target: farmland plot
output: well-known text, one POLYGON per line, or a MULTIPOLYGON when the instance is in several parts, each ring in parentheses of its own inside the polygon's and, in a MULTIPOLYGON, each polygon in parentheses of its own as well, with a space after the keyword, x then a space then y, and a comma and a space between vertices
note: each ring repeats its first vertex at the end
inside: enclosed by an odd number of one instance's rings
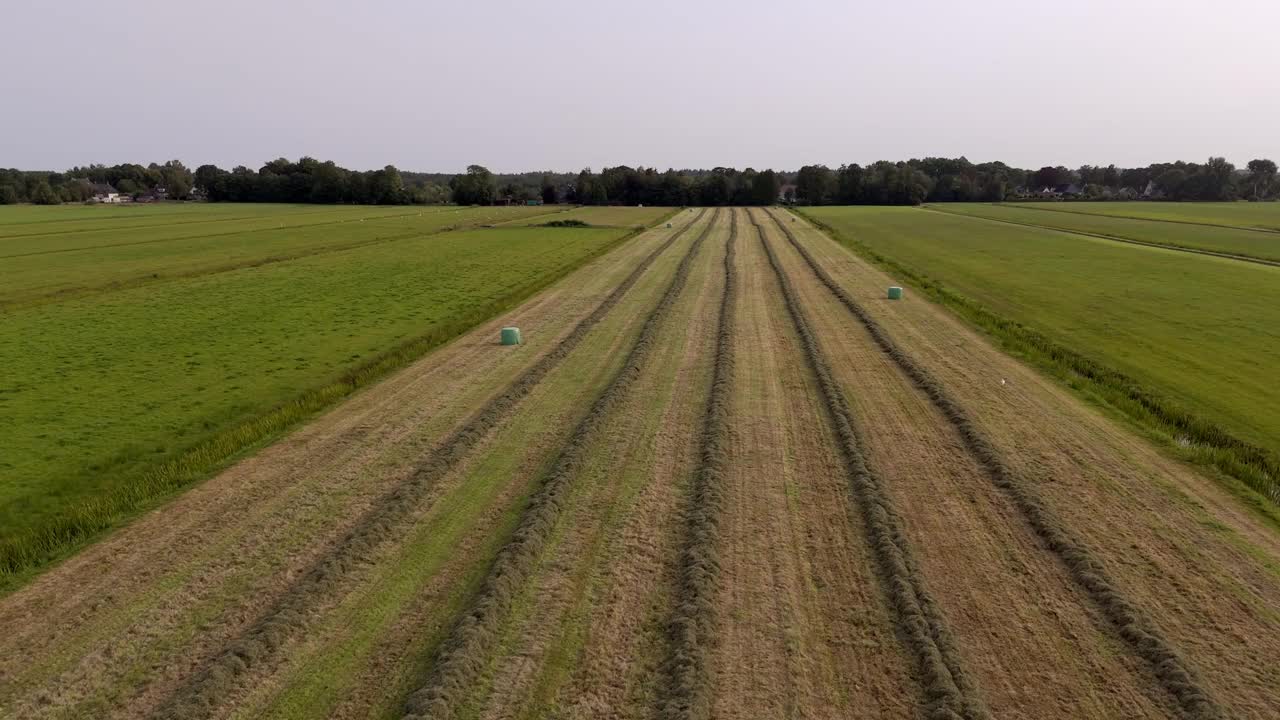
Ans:
POLYGON ((891 279, 813 228, 778 210, 688 211, 616 248, 521 305, 413 364, 0 599, 0 623, 16 629, 0 639, 0 705, 21 717, 294 718, 698 718, 873 717, 1270 718, 1280 683, 1280 541, 1273 528, 1220 487, 1023 365, 914 292, 897 302, 880 299, 891 279), (529 344, 499 348, 492 339, 503 324, 519 324, 529 344))
POLYGON ((1020 207, 1109 216, 1144 219, 1280 231, 1280 203, 1216 202, 1105 202, 1038 203, 1015 203, 1020 207))
POLYGON ((348 392, 389 363, 401 362, 489 317, 616 242, 626 231, 615 229, 549 229, 475 230, 439 234, 438 216, 485 218, 505 208, 483 208, 313 226, 276 238, 205 238, 197 246, 181 240, 35 256, 43 269, 28 276, 75 284, 83 278, 109 278, 120 268, 111 261, 145 250, 124 264, 165 262, 178 279, 141 283, 19 307, 0 315, 0 363, 8 370, 0 386, 0 428, 8 442, 0 464, 0 568, 10 571, 32 567, 65 543, 88 535, 284 426, 348 392), (265 254, 296 251, 302 256, 258 265, 265 254), (230 269, 207 267, 229 258, 230 269), (239 267, 241 251, 252 262, 239 267))
POLYGON ((1117 242, 1081 235, 908 208, 848 208, 815 208, 806 212, 832 227, 842 238, 897 264, 903 270, 977 307, 962 308, 1022 353, 1120 410, 1201 460, 1247 481, 1254 490, 1280 498, 1275 481, 1280 464, 1280 389, 1272 380, 1280 344, 1280 268, 1117 242))
POLYGON ((938 211, 986 218, 1030 226, 1063 230, 1136 243, 1192 250, 1280 264, 1280 232, 1262 231, 1254 229, 1155 220, 1056 210, 1034 205, 942 204, 930 207, 938 211))
POLYGON ((558 221, 579 221, 595 226, 633 227, 652 224, 671 212, 671 208, 655 207, 605 206, 589 206, 587 207, 566 208, 548 214, 508 221, 507 225, 536 225, 558 221))

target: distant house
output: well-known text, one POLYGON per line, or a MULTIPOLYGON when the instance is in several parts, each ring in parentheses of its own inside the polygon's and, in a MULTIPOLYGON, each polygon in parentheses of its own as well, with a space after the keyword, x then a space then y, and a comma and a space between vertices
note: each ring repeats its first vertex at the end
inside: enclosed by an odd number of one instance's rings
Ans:
POLYGON ((117 203, 122 202, 122 196, 115 188, 108 184, 102 183, 95 183, 92 187, 92 201, 100 203, 117 203))
POLYGON ((785 184, 780 187, 778 199, 781 202, 793 202, 796 194, 796 185, 792 184, 785 184))

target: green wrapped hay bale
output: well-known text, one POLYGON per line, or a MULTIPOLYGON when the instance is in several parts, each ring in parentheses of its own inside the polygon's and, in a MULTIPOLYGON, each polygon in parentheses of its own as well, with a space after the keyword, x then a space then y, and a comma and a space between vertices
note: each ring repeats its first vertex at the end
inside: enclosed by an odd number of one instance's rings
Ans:
POLYGON ((501 345, 506 346, 522 344, 520 329, 516 327, 505 327, 501 329, 500 338, 501 345))
POLYGON ((892 286, 888 288, 888 299, 895 300, 901 299, 903 295, 903 291, 901 287, 896 286, 892 286))

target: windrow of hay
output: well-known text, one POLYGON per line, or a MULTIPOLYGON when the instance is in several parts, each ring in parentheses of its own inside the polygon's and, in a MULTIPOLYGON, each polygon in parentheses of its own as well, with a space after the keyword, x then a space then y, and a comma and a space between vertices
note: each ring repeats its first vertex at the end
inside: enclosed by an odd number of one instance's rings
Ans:
POLYGON ((641 373, 657 342, 658 333, 684 288, 693 263, 703 243, 715 223, 714 217, 704 228, 681 261, 672 280, 647 318, 620 368, 573 431, 546 474, 539 481, 513 535, 501 549, 478 594, 458 620, 440 650, 425 684, 411 694, 405 709, 405 720, 420 718, 455 718, 488 664, 503 621, 508 615, 514 600, 524 588, 560 516, 573 479, 581 469, 593 440, 613 409, 641 373))
POLYGON ((1238 480, 1262 497, 1245 497, 1247 502, 1274 524, 1280 524, 1280 455, 1240 437, 1219 423, 1189 409, 1144 382, 1056 341, 1043 332, 1001 315, 969 297, 961 295, 918 271, 886 256, 807 213, 801 212, 807 220, 869 261, 904 280, 910 281, 916 291, 921 291, 997 339, 1005 348, 1072 386, 1085 385, 1090 395, 1099 396, 1145 431, 1161 436, 1185 458, 1238 480))
POLYGON ((1139 607, 1122 594, 1093 553, 1062 524, 1031 485, 1015 473, 967 412, 931 374, 898 346, 884 329, 815 259, 781 220, 771 213, 771 217, 816 276, 859 321, 877 344, 930 400, 959 433, 967 449, 1013 503, 1045 545, 1061 559, 1072 577, 1102 609, 1119 634, 1150 666, 1161 686, 1172 695, 1185 717, 1197 720, 1214 720, 1226 717, 1225 713, 1211 696, 1188 664, 1139 607))
POLYGON ((716 627, 715 596, 719 581, 719 532, 730 438, 729 414, 733 390, 735 313, 737 294, 737 279, 734 271, 738 216, 736 210, 730 210, 731 223, 724 261, 724 286, 720 307, 711 387, 704 417, 699 465, 694 479, 687 519, 687 533, 680 560, 680 598, 669 625, 670 645, 665 671, 669 683, 668 694, 661 708, 662 716, 671 720, 689 720, 709 718, 711 710, 711 682, 709 676, 709 654, 716 627))
POLYGON ((704 211, 645 257, 633 270, 589 315, 581 320, 566 337, 427 455, 405 480, 379 499, 335 548, 319 560, 270 607, 267 612, 173 694, 157 712, 156 717, 180 720, 213 716, 241 677, 251 668, 266 661, 307 624, 310 610, 337 588, 342 578, 369 556, 379 544, 391 538, 436 483, 517 406, 550 371, 557 367, 638 281, 648 268, 702 218, 704 211))
POLYGON ((838 442, 852 490, 862 515, 870 546, 902 638, 914 659, 925 702, 926 717, 932 720, 984 720, 989 717, 973 682, 965 671, 944 617, 925 587, 923 577, 905 535, 903 522, 893 506, 882 479, 868 467, 861 441, 855 429, 852 412, 821 348, 799 305, 799 299, 756 218, 752 215, 752 220, 782 291, 783 299, 809 364, 816 377, 838 442))

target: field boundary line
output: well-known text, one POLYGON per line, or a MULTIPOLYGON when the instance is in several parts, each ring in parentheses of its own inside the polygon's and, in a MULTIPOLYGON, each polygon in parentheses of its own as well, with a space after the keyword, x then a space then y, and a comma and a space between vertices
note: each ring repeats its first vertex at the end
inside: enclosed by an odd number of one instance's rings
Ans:
MULTIPOLYGON (((297 397, 250 417, 180 451, 157 465, 139 469, 137 481, 121 488, 119 492, 76 506, 44 527, 0 542, 0 595, 11 591, 105 532, 122 525, 136 515, 167 498, 179 490, 222 469, 247 452, 267 443, 350 395, 374 383, 523 302, 572 273, 652 228, 641 228, 617 238, 541 280, 518 287, 509 294, 422 335, 402 341, 386 351, 344 371, 337 379, 301 392, 297 397)), ((657 256, 656 252, 637 265, 635 279, 657 256)), ((675 239, 697 221, 697 217, 672 235, 675 239)), ((616 304, 618 298, 611 294, 606 300, 616 304)))
MULTIPOLYGON (((1096 217, 1125 219, 1129 220, 1170 223, 1240 230, 1263 233, 1280 234, 1280 229, 1261 226, 1245 226, 1166 218, 1156 218, 1127 215, 1107 214, 1062 208, 1041 207, 1039 203, 1023 202, 1003 202, 999 203, 981 203, 992 205, 1023 208, 1047 212, 1055 212, 1096 217)), ((1178 205, 1183 201, 1173 201, 1178 205)), ((1195 201, 1188 203, 1195 205, 1195 201)))
POLYGON ((621 366, 597 396, 585 416, 576 424, 548 470, 533 480, 535 488, 514 532, 498 553, 479 591, 456 621, 437 655, 425 683, 410 695, 403 714, 406 719, 455 717, 497 642, 501 624, 511 608, 513 599, 530 577, 546 543, 562 513, 564 497, 577 472, 581 469, 591 442, 616 405, 641 374, 657 342, 658 334, 686 285, 693 263, 716 222, 714 214, 681 260, 662 296, 646 317, 621 366))
POLYGON ((1094 553, 1061 522, 1031 485, 1010 468, 1001 454, 968 412, 933 375, 897 344, 886 330, 822 267, 808 250, 778 217, 770 212, 770 216, 818 279, 854 317, 898 368, 947 420, 959 435, 965 447, 997 487, 1002 490, 1044 545, 1065 565, 1069 576, 1103 612, 1118 634, 1138 657, 1147 662, 1160 686, 1171 695, 1184 716, 1196 720, 1215 720, 1227 717, 1224 711, 1201 683, 1194 670, 1147 616, 1144 610, 1124 595, 1094 553))
POLYGON ((702 218, 701 214, 675 232, 645 258, 632 271, 595 309, 575 326, 570 333, 438 445, 412 471, 406 479, 382 495, 333 549, 314 563, 249 629, 233 640, 199 672, 169 697, 153 716, 172 719, 206 717, 231 693, 238 678, 276 653, 294 635, 306 625, 308 611, 381 543, 391 538, 436 483, 517 406, 550 371, 554 370, 639 280, 652 264, 702 218))
POLYGON ((710 644, 716 631, 715 593, 719 586, 720 565, 718 536, 723 502, 726 468, 729 462, 730 419, 735 367, 735 338, 733 334, 738 292, 735 272, 738 210, 730 207, 730 230, 723 263, 724 285, 721 297, 710 391, 704 412, 699 464, 694 477, 686 525, 687 534, 680 558, 679 580, 682 597, 675 607, 669 624, 670 644, 665 670, 668 696, 661 706, 661 717, 673 720, 704 720, 711 715, 711 681, 708 668, 710 644))
POLYGON ((800 300, 755 215, 748 211, 782 292, 783 300, 799 338, 808 364, 817 379, 827 414, 836 435, 850 485, 864 522, 867 540, 880 572, 882 588, 896 617, 898 634, 913 657, 926 706, 926 715, 930 720, 985 719, 990 717, 959 655, 944 615, 925 587, 923 576, 911 551, 902 520, 895 509, 881 477, 868 466, 853 413, 800 304, 800 300))
MULTIPOLYGON (((995 222, 1099 239, 1140 246, 1201 255, 1275 267, 1280 267, 1280 260, 1274 260, 1257 256, 1216 251, 1188 246, 1139 240, 1123 236, 1070 229, 1000 218, 992 218, 979 215, 973 215, 940 208, 931 205, 922 209, 952 216, 995 222)), ((1078 213, 1074 214, 1092 217, 1113 217, 1078 213)))
POLYGON ((963 320, 997 340, 1005 350, 1056 378, 1083 399, 1101 404, 1154 442, 1160 442, 1179 458, 1209 470, 1222 486, 1273 528, 1280 529, 1280 455, 1237 437, 1226 429, 1184 409, 1137 380, 1082 353, 1058 343, 1043 332, 1007 318, 903 264, 889 258, 799 209, 798 214, 837 243, 879 268, 903 278, 963 320), (1086 383, 1087 391, 1076 384, 1086 383))

